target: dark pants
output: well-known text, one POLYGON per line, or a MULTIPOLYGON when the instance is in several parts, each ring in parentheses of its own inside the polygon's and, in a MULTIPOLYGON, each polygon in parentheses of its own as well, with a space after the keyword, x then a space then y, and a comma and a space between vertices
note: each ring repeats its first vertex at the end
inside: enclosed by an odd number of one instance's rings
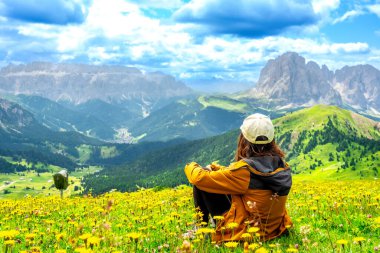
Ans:
POLYGON ((203 214, 202 220, 207 223, 208 223, 209 218, 208 220, 209 215, 211 215, 211 217, 222 215, 231 208, 231 196, 229 195, 211 193, 203 191, 194 186, 193 187, 193 194, 195 207, 199 209, 203 214))

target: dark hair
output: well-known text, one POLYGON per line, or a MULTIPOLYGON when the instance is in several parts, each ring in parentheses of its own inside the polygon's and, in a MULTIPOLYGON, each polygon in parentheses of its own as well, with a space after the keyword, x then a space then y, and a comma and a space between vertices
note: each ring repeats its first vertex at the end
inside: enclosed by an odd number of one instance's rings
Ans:
POLYGON ((275 140, 267 144, 254 144, 245 139, 241 132, 238 138, 238 143, 236 152, 235 157, 235 161, 238 161, 244 158, 256 157, 261 156, 278 156, 282 158, 286 155, 285 154, 275 142, 275 140))

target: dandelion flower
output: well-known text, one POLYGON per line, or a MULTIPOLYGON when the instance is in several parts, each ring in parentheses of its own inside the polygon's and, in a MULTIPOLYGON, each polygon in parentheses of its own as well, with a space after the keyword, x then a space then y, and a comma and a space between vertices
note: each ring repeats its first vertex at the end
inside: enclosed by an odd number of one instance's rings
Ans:
POLYGON ((15 241, 13 240, 6 240, 4 243, 4 245, 14 245, 15 243, 15 241))
POLYGON ((28 234, 24 237, 29 240, 34 240, 34 239, 36 236, 36 234, 32 233, 28 234))
POLYGON ((253 250, 258 248, 261 246, 257 243, 253 243, 251 244, 247 247, 251 250, 253 250))
POLYGON ((367 240, 365 239, 367 238, 361 237, 355 237, 353 240, 354 244, 359 244, 361 247, 362 242, 367 240))
POLYGON ((230 222, 232 223, 228 223, 226 227, 229 229, 234 229, 238 227, 239 225, 239 224, 235 222, 230 222))
POLYGON ((248 228, 247 232, 250 233, 255 233, 259 231, 261 229, 257 227, 251 227, 249 228, 248 228))
POLYGON ((89 238, 88 237, 87 244, 88 245, 91 247, 95 246, 99 246, 100 242, 100 238, 96 237, 97 236, 93 236, 89 238))
POLYGON ((199 228, 196 233, 197 234, 208 234, 215 233, 215 230, 211 228, 199 228))
POLYGON ((224 246, 228 248, 236 248, 237 247, 239 243, 237 242, 231 242, 233 241, 224 243, 224 246))
POLYGON ((266 248, 262 247, 258 249, 254 252, 257 253, 269 253, 269 252, 266 248))
POLYGON ((252 235, 248 233, 243 233, 241 236, 243 239, 248 240, 253 237, 252 236, 252 235))
POLYGON ((337 241, 337 244, 340 245, 347 245, 348 243, 348 241, 344 239, 341 239, 337 241))
POLYGON ((289 248, 285 251, 288 252, 299 252, 298 249, 294 248, 289 248))
POLYGON ((6 230, 4 231, 0 231, 0 238, 10 239, 14 239, 13 238, 20 234, 20 232, 16 230, 6 230))
POLYGON ((126 236, 134 240, 135 240, 139 239, 142 235, 141 233, 135 232, 131 232, 126 235, 126 236))
POLYGON ((85 234, 84 234, 80 236, 79 235, 79 239, 86 240, 92 236, 91 234, 87 233, 85 234))

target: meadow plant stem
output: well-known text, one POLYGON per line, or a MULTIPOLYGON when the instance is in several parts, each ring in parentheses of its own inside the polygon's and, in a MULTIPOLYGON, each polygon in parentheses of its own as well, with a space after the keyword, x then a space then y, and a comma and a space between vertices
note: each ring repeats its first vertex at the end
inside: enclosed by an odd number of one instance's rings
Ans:
POLYGON ((323 219, 325 222, 327 226, 326 227, 329 240, 329 241, 331 245, 332 251, 335 252, 335 248, 331 238, 329 228, 329 224, 326 223, 327 219, 323 218, 323 219))

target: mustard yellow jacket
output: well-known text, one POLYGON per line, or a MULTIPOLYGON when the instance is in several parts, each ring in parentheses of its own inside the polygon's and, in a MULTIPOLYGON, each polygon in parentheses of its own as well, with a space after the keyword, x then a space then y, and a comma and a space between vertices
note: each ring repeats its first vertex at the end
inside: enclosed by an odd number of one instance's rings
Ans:
POLYGON ((268 240, 277 237, 286 232, 287 228, 291 227, 292 223, 285 207, 287 196, 291 187, 292 182, 290 169, 287 165, 280 157, 274 156, 265 156, 246 159, 233 163, 228 167, 212 164, 212 171, 205 170, 201 166, 194 162, 186 165, 185 169, 185 173, 190 183, 202 190, 210 193, 225 194, 232 195, 231 208, 224 215, 224 219, 217 223, 216 232, 212 239, 217 242, 241 240, 242 234, 256 229, 249 230, 250 227, 257 227, 259 231, 251 235, 256 236, 260 236, 261 240, 268 240), (237 223, 238 227, 229 229, 231 223, 237 223))

